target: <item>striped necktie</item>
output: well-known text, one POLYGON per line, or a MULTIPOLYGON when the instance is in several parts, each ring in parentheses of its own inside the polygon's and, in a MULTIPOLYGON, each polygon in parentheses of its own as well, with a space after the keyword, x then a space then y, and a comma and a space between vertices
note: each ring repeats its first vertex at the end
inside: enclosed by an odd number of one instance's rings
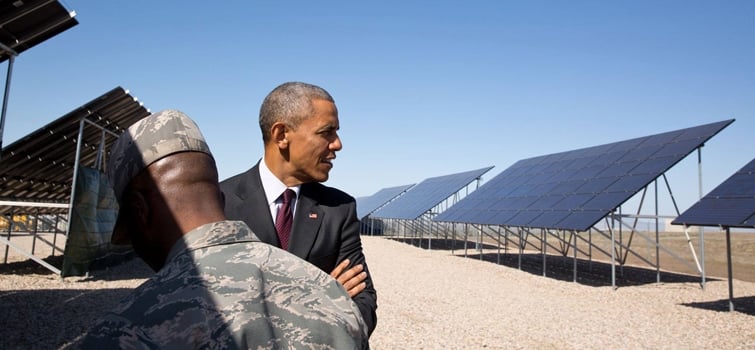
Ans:
POLYGON ((286 189, 281 196, 282 198, 282 204, 279 209, 276 216, 275 226, 280 243, 280 247, 285 250, 287 250, 293 220, 292 207, 292 202, 295 197, 295 192, 290 189, 286 189))

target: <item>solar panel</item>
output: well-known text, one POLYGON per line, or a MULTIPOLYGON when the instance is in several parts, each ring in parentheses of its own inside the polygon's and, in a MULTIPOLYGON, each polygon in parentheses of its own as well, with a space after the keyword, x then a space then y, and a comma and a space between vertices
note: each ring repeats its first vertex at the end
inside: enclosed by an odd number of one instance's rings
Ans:
POLYGON ((434 218, 436 221, 484 224, 584 231, 588 229, 686 156, 734 121, 734 119, 596 146, 520 160, 486 183, 477 190, 434 218), (490 207, 482 208, 474 207, 480 203, 488 203, 490 207), (485 211, 485 215, 478 215, 480 210, 485 211))
POLYGON ((370 196, 366 197, 357 198, 357 214, 359 219, 361 220, 366 217, 379 208, 389 202, 403 193, 413 186, 415 184, 408 184, 410 185, 405 185, 387 188, 382 189, 370 196))
POLYGON ((493 168, 492 166, 471 171, 426 179, 410 189, 403 195, 372 213, 372 217, 382 218, 414 220, 475 180, 493 168))
POLYGON ((755 228, 755 158, 746 165, 718 186, 675 219, 671 224, 684 225, 711 226, 746 228, 755 228))

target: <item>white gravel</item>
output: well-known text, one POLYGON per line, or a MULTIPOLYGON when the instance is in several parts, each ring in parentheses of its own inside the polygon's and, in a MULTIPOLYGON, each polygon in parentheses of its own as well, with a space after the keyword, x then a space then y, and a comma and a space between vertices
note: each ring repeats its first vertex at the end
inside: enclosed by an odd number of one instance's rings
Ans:
MULTIPOLYGON (((732 349, 755 349, 755 283, 734 280, 737 312, 715 311, 728 309, 728 285, 725 279, 708 280, 704 291, 697 282, 647 283, 614 288, 604 283, 574 283, 476 259, 455 256, 448 250, 426 250, 386 238, 364 236, 363 243, 378 294, 378 325, 371 339, 372 349, 480 349, 484 348, 589 349, 621 348, 684 349, 699 348, 732 349)), ((68 278, 64 280, 29 262, 0 265, 0 349, 63 348, 85 330, 90 323, 150 275, 150 271, 138 258, 127 263, 105 271, 95 271, 90 278, 68 278)))
POLYGON ((363 242, 378 294, 378 325, 371 338, 372 349, 479 349, 483 348, 548 349, 699 349, 755 349, 755 284, 734 280, 735 296, 747 296, 738 307, 749 312, 722 312, 683 304, 701 303, 704 307, 728 308, 728 289, 726 280, 707 281, 704 291, 697 282, 675 283, 652 283, 613 289, 607 275, 608 286, 596 287, 553 279, 476 259, 454 256, 447 250, 427 250, 384 238, 364 237, 363 242))

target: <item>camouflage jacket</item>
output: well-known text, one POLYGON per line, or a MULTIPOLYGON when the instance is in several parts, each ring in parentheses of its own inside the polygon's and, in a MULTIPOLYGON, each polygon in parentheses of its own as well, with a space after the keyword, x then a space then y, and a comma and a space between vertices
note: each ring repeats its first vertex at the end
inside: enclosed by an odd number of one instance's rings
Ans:
POLYGON ((222 221, 204 225, 190 232, 175 244, 168 256, 165 266, 96 323, 84 337, 81 347, 95 349, 131 348, 148 349, 189 348, 234 349, 238 348, 291 349, 355 349, 368 348, 367 330, 359 310, 340 283, 314 266, 284 251, 261 242, 242 221, 222 221))

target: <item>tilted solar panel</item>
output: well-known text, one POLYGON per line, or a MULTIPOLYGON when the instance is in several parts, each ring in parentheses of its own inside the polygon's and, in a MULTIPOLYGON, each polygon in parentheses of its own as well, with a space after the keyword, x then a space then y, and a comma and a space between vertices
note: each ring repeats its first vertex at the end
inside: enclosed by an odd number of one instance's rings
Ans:
POLYGON ((584 231, 588 229, 686 156, 735 120, 731 119, 705 125, 571 151, 563 152, 520 160, 486 183, 477 190, 433 219, 439 221, 584 231), (479 203, 486 203, 489 207, 480 208, 479 203))
POLYGON ((372 213, 373 217, 379 218, 412 220, 416 219, 469 184, 493 168, 492 166, 471 171, 443 176, 429 178, 424 180, 410 189, 403 195, 372 213))
POLYGON ((397 186, 388 188, 384 188, 372 195, 367 197, 357 198, 357 214, 359 219, 361 220, 366 217, 379 208, 411 188, 415 184, 411 184, 407 185, 397 186))
POLYGON ((709 193, 675 219, 671 224, 684 225, 713 226, 744 228, 755 228, 755 158, 745 166, 719 185, 709 193))

